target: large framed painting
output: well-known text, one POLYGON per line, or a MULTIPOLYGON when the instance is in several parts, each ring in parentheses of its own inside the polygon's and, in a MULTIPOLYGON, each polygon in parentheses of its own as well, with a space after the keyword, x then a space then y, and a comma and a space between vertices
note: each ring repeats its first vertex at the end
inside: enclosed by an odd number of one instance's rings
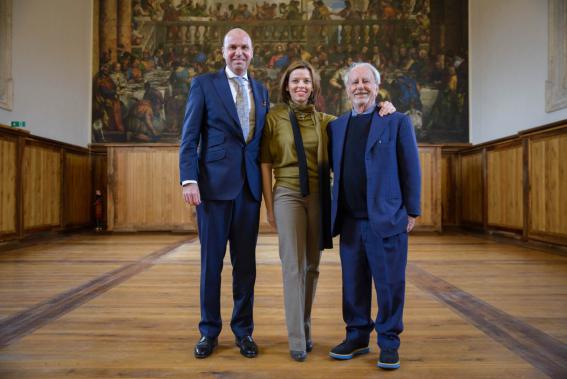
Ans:
POLYGON ((95 27, 93 73, 92 142, 179 142, 187 96, 192 78, 200 74, 222 68, 224 64, 221 49, 223 36, 229 29, 238 26, 249 32, 254 42, 254 56, 249 70, 255 78, 263 81, 270 91, 273 104, 279 101, 277 87, 281 73, 292 60, 303 59, 314 65, 321 76, 322 92, 316 106, 322 111, 337 115, 351 108, 345 95, 342 77, 349 65, 356 61, 372 62, 381 73, 380 98, 393 102, 398 110, 411 116, 419 142, 435 143, 468 142, 468 0, 315 0, 258 1, 178 0, 94 0, 95 27))

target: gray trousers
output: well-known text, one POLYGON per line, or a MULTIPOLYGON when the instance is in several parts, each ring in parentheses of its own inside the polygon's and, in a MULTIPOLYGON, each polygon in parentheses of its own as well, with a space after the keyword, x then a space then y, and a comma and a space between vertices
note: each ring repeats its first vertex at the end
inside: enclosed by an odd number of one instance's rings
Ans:
POLYGON ((313 193, 303 199, 300 192, 283 187, 277 187, 274 191, 274 212, 279 238, 279 253, 282 265, 284 292, 284 301, 289 343, 290 350, 301 351, 306 350, 306 340, 311 340, 311 313, 319 272, 319 266, 321 254, 319 247, 320 217, 320 207, 318 193, 313 193))

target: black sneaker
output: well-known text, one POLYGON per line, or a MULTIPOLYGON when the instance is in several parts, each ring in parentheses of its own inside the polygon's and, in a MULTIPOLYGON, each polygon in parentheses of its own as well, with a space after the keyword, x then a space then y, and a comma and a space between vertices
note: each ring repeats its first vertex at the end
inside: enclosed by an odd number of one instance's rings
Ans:
POLYGON ((382 350, 377 364, 378 367, 387 370, 391 370, 398 369, 400 366, 399 356, 397 350, 382 350))
POLYGON ((345 340, 342 343, 336 346, 330 351, 329 356, 335 359, 344 360, 348 360, 353 358, 354 356, 368 353, 370 351, 368 345, 369 344, 361 344, 360 342, 345 340))

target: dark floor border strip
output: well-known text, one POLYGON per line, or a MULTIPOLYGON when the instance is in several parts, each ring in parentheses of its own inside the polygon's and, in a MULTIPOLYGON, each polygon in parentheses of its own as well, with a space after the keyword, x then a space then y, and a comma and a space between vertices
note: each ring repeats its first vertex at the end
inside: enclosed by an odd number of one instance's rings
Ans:
POLYGON ((563 379, 567 377, 567 345, 549 335, 458 288, 440 278, 409 262, 408 267, 408 279, 412 284, 428 293, 454 310, 480 330, 490 337, 503 345, 516 354, 553 379, 563 379))
POLYGON ((480 265, 487 264, 491 264, 495 265, 499 264, 506 265, 522 265, 531 266, 535 264, 542 265, 556 266, 567 265, 567 260, 563 260, 557 259, 553 260, 547 259, 519 259, 515 260, 509 259, 484 259, 480 260, 454 259, 433 260, 421 259, 411 259, 411 262, 415 264, 423 264, 437 266, 446 266, 444 265, 459 266, 470 264, 480 265))
POLYGON ((36 235, 29 236, 22 239, 18 239, 3 241, 0 242, 0 253, 8 252, 24 248, 33 247, 39 245, 58 243, 66 241, 73 238, 74 234, 61 232, 49 231, 51 232, 40 233, 36 235))
MULTIPOLYGON (((96 241, 98 240, 94 239, 90 241, 78 241, 72 240, 64 241, 63 246, 71 245, 76 246, 74 245, 81 246, 108 246, 110 242, 106 240, 100 241, 96 241)), ((112 246, 127 246, 132 244, 134 242, 126 240, 122 241, 118 240, 119 241, 112 240, 112 246)), ((149 242, 145 241, 141 242, 137 241, 134 244, 142 246, 163 245, 163 242, 149 242)), ((131 232, 137 234, 140 232, 131 232)), ((103 234, 101 237, 105 237, 103 234)), ((109 234, 107 237, 111 237, 109 234)))
POLYGON ((182 245, 197 240, 193 238, 181 241, 158 250, 133 263, 121 267, 93 279, 80 286, 55 296, 26 310, 0 321, 0 348, 7 346, 69 312, 104 293, 156 264, 158 260, 182 245))

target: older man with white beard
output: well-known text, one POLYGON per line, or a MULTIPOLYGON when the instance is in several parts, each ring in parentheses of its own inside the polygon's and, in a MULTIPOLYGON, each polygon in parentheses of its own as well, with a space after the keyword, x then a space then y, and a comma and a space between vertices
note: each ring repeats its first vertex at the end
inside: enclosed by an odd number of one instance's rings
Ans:
POLYGON ((399 334, 404 330, 402 320, 405 291, 405 271, 407 262, 408 234, 413 228, 420 213, 420 166, 415 134, 409 117, 398 112, 379 118, 376 102, 381 76, 373 65, 366 63, 356 63, 350 67, 345 77, 346 91, 353 106, 352 110, 330 123, 328 128, 331 144, 330 155, 334 178, 332 198, 332 235, 340 235, 340 251, 343 285, 343 318, 346 324, 346 337, 344 341, 332 349, 329 355, 336 359, 350 359, 357 355, 368 353, 370 334, 373 328, 377 330, 380 355, 377 366, 383 369, 396 369, 400 367, 398 351, 400 344, 399 334), (374 280, 379 310, 375 322, 371 317, 372 280, 374 280))

